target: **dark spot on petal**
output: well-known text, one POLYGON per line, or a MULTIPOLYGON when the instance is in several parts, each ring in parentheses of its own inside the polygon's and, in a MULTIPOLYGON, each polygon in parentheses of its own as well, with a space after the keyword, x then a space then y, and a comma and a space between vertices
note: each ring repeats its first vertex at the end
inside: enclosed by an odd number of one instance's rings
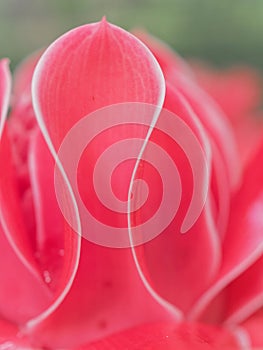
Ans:
POLYGON ((107 327, 107 323, 106 320, 100 320, 98 323, 98 327, 101 329, 105 329, 107 327))
POLYGON ((108 280, 106 280, 105 282, 104 280, 103 286, 106 288, 111 288, 112 286, 112 281, 108 280))

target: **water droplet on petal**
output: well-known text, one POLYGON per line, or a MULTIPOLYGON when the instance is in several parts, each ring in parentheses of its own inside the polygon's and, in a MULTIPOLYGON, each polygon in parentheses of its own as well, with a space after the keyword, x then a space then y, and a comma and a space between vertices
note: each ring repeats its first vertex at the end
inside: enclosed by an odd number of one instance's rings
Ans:
POLYGON ((59 256, 63 257, 65 253, 64 249, 60 249, 58 253, 59 255, 59 256))
POLYGON ((50 274, 46 269, 43 274, 44 275, 44 279, 47 284, 48 284, 52 281, 51 280, 50 274))

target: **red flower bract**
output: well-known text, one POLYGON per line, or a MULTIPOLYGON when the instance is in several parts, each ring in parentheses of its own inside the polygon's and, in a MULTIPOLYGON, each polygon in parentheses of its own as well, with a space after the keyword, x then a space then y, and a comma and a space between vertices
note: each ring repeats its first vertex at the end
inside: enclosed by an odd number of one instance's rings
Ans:
MULTIPOLYGON (((259 146, 250 144, 250 161, 241 161, 238 145, 245 144, 244 134, 235 131, 235 123, 223 113, 242 110, 239 97, 227 102, 219 90, 208 88, 204 73, 195 75, 185 62, 161 43, 145 34, 135 36, 103 20, 99 23, 89 24, 70 31, 54 42, 43 54, 37 53, 24 61, 15 75, 10 117, 6 122, 10 91, 10 79, 6 60, 0 61, 0 210, 1 273, 0 304, 0 342, 3 348, 100 349, 240 349, 263 345, 256 331, 263 325, 262 308, 263 230, 262 211, 263 207, 262 132, 259 136, 259 146), (85 137, 91 141, 85 146, 78 162, 77 185, 82 201, 97 223, 85 224, 70 186, 56 187, 55 168, 67 180, 67 162, 85 137), (131 240, 130 246, 104 246, 86 238, 100 236, 98 222, 111 233, 123 229, 131 240), (154 222, 163 229, 152 239, 147 225, 165 203, 167 212, 175 211, 166 224, 161 225, 166 213, 154 222), (65 157, 60 157, 66 138, 77 128, 79 134, 71 142, 65 157), (114 208, 103 202, 103 197, 109 187, 106 200, 113 194, 117 204, 114 208), (134 246, 131 241, 138 225, 142 244, 134 246), (194 206, 196 215, 184 231, 185 219, 194 206), (125 112, 118 120, 114 114, 118 107, 125 112), (204 90, 202 86, 221 104, 224 112, 204 90), (81 232, 71 223, 80 221, 81 232), (32 80, 32 99, 30 90, 32 80)), ((250 112, 242 113, 242 120, 250 119, 250 112)), ((210 81, 216 85, 217 81, 210 72, 210 81)), ((252 131, 254 123, 246 122, 252 131)), ((243 84, 239 74, 237 84, 243 84)))

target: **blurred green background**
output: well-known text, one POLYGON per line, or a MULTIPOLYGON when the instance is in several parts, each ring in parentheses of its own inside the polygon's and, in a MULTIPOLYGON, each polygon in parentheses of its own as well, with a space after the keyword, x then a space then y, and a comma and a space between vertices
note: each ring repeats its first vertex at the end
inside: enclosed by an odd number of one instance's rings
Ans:
POLYGON ((186 57, 195 57, 203 59, 217 65, 231 65, 235 63, 246 63, 263 69, 263 0, 127 0, 0 0, 0 57, 8 56, 11 60, 13 68, 20 60, 31 52, 50 43, 61 34, 75 26, 100 20, 102 16, 106 15, 108 20, 125 28, 142 27, 166 41, 182 55, 186 57))

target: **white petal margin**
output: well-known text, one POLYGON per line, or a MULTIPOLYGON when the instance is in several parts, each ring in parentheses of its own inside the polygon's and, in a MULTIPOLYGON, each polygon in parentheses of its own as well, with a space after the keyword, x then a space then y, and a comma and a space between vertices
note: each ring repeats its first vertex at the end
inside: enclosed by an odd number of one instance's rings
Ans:
POLYGON ((2 59, 0 62, 0 140, 2 135, 2 134, 7 116, 10 99, 11 93, 11 76, 9 68, 9 60, 7 59, 2 59))
POLYGON ((131 244, 132 255, 140 278, 147 291, 155 301, 169 313, 173 319, 179 320, 183 320, 183 315, 182 311, 166 300, 159 295, 152 287, 145 276, 142 270, 136 254, 135 248, 133 244, 131 219, 131 215, 132 211, 130 198, 132 198, 132 194, 135 177, 137 173, 139 165, 148 143, 151 135, 158 120, 161 110, 163 106, 165 97, 166 89, 166 85, 164 76, 159 64, 154 56, 145 44, 141 42, 141 43, 149 52, 156 67, 156 72, 159 76, 161 89, 159 100, 156 106, 156 112, 153 116, 153 118, 150 126, 137 159, 133 171, 129 187, 128 196, 128 206, 127 210, 128 216, 128 231, 131 244))
MULTIPOLYGON (((10 103, 12 84, 12 79, 11 74, 9 68, 9 59, 4 59, 0 60, 0 142, 7 118, 8 110, 10 103)), ((36 268, 29 263, 14 241, 12 235, 4 218, 2 214, 2 210, 0 210, 0 222, 7 239, 15 253, 22 263, 30 272, 37 280, 41 281, 41 277, 40 277, 36 268)), ((48 288, 46 290, 49 294, 48 288)))
POLYGON ((256 350, 254 347, 252 348, 251 340, 249 335, 247 331, 242 327, 235 327, 234 329, 230 330, 231 332, 234 336, 235 337, 240 349, 241 350, 256 350))
POLYGON ((167 311, 170 316, 174 319, 178 321, 183 319, 183 315, 182 311, 166 300, 157 293, 147 280, 145 276, 138 260, 133 242, 131 216, 132 211, 130 198, 132 198, 132 194, 136 173, 137 175, 138 168, 148 143, 151 135, 157 122, 164 103, 165 96, 166 90, 166 85, 164 76, 162 71, 157 61, 154 56, 146 46, 142 43, 152 56, 153 61, 156 66, 156 71, 160 78, 160 83, 162 88, 158 104, 156 106, 156 112, 153 116, 153 118, 137 159, 132 174, 128 192, 128 203, 127 207, 128 219, 128 229, 129 237, 131 244, 132 255, 140 278, 143 284, 147 291, 156 302, 167 311))

